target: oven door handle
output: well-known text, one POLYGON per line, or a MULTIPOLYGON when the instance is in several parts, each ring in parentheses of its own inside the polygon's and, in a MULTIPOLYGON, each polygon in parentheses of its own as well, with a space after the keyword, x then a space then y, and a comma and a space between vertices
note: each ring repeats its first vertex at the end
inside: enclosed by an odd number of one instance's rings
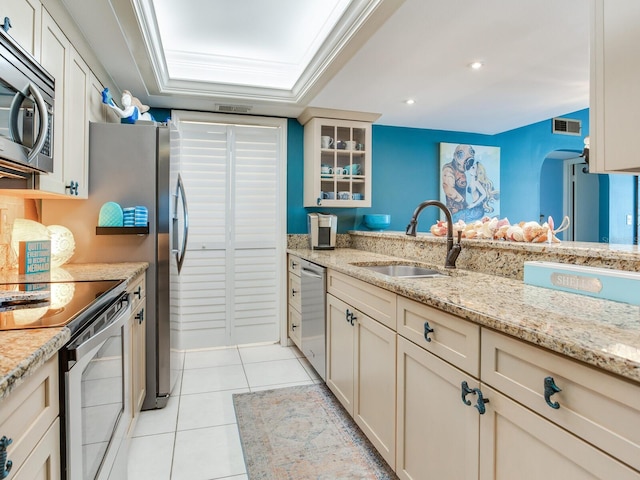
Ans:
POLYGON ((127 303, 127 307, 125 308, 97 333, 89 338, 84 342, 76 346, 71 345, 68 347, 69 357, 77 362, 89 352, 97 346, 103 343, 107 339, 112 336, 114 332, 121 328, 130 315, 131 307, 128 301, 127 303))

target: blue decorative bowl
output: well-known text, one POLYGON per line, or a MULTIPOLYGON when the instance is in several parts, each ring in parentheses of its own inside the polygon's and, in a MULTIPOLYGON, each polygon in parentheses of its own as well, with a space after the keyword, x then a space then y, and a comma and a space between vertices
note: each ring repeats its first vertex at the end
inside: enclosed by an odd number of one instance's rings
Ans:
POLYGON ((366 227, 371 230, 380 231, 389 228, 391 221, 389 214, 365 214, 363 219, 366 227))

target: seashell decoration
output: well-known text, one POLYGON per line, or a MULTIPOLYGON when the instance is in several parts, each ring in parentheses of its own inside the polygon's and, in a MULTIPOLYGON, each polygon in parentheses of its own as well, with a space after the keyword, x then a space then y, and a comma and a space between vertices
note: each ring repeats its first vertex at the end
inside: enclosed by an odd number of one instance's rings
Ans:
MULTIPOLYGON (((560 226, 555 229, 552 217, 549 217, 548 222, 541 224, 535 221, 521 222, 512 225, 507 218, 499 219, 497 217, 491 218, 487 217, 468 224, 460 220, 453 225, 454 233, 461 231, 463 238, 472 239, 481 239, 504 240, 518 242, 543 243, 559 243, 560 241, 556 236, 556 234, 567 229, 570 224, 569 216, 565 216, 560 226)), ((447 222, 439 221, 436 224, 432 225, 430 231, 435 236, 445 236, 447 233, 447 222)))

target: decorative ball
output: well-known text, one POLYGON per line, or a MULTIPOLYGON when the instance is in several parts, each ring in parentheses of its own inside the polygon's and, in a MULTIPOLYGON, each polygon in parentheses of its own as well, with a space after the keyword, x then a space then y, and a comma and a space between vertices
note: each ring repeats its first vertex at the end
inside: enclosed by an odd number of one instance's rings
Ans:
POLYGON ((51 268, 56 268, 68 262, 73 255, 75 250, 75 241, 72 232, 67 228, 60 225, 51 225, 47 227, 51 237, 51 268))

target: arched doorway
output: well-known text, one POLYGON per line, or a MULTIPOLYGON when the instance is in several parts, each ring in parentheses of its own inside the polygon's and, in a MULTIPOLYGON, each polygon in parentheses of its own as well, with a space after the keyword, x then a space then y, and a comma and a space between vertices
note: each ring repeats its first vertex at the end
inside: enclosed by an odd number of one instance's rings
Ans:
POLYGON ((599 176, 585 172, 586 163, 583 158, 579 156, 581 152, 568 150, 557 150, 547 155, 541 167, 540 188, 540 223, 544 222, 551 215, 558 225, 564 216, 568 216, 570 220, 570 229, 557 235, 561 241, 576 241, 599 242, 599 221, 600 211, 599 176))

